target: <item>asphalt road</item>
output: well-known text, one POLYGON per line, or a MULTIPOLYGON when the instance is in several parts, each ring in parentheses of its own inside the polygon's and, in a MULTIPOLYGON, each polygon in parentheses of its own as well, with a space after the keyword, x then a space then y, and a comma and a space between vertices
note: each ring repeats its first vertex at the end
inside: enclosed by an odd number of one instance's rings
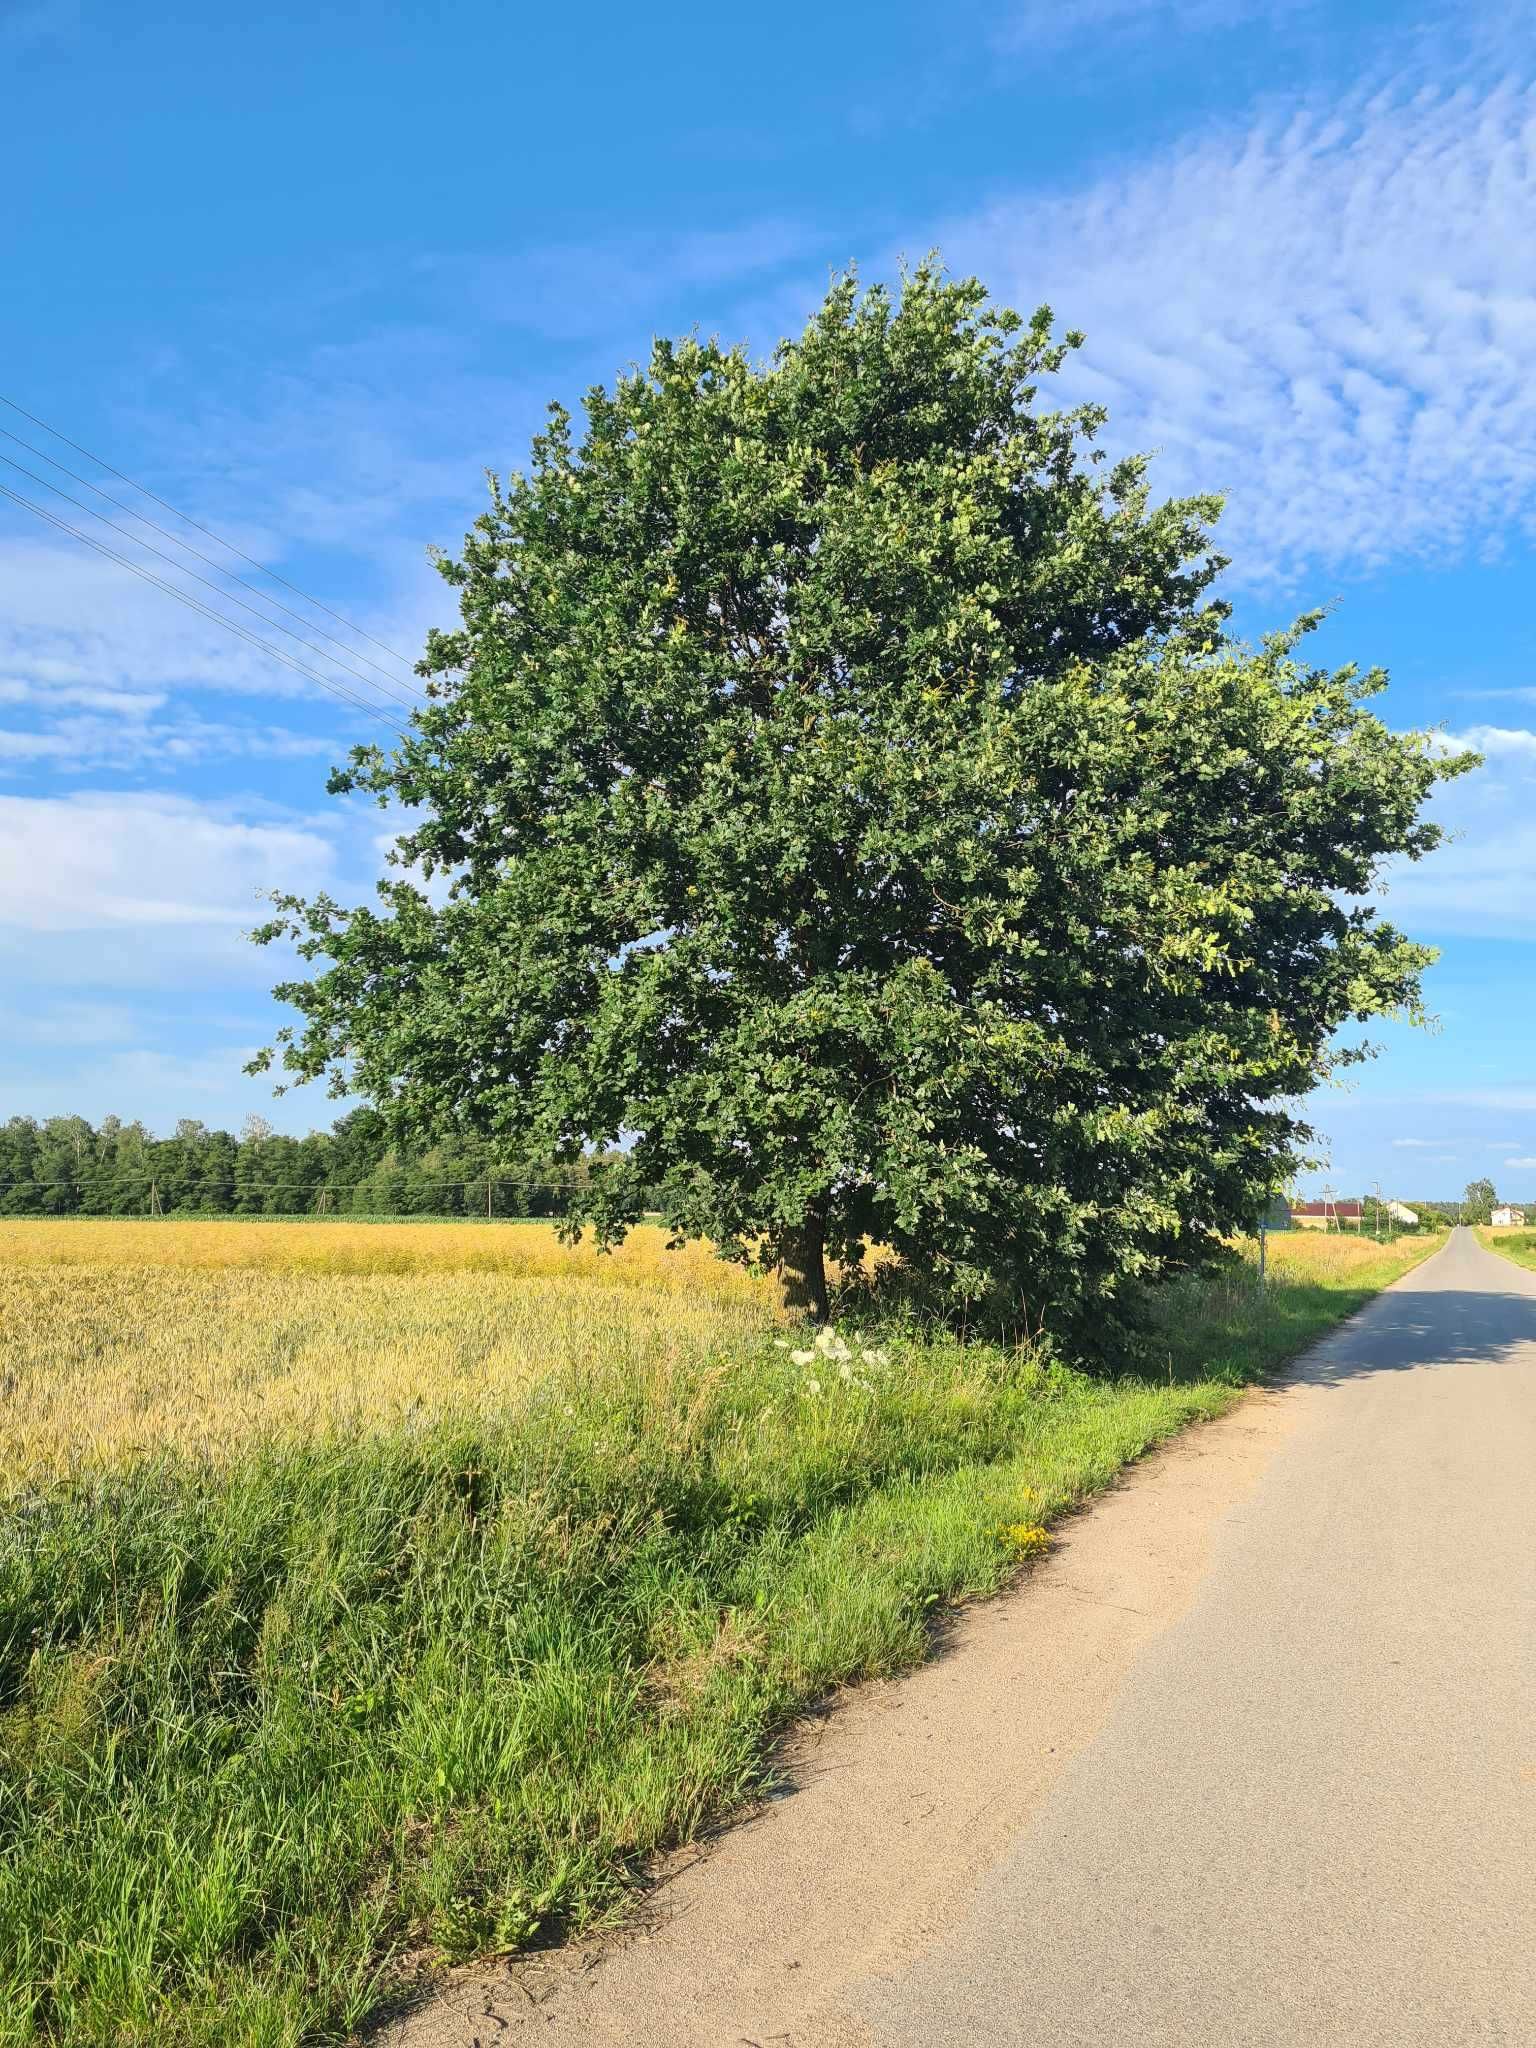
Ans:
POLYGON ((798 1762, 790 1794, 660 1891, 649 1927, 637 1939, 470 1982, 391 2035, 405 2048, 466 2048, 527 2033, 546 2045, 656 2044, 656 2048, 948 2048, 1420 2048, 1536 2040, 1536 1280, 1460 1234, 1310 1355, 1285 1387, 1182 1439, 1070 1528, 1058 1554, 1014 1596, 970 1615, 951 1654, 897 1684, 861 1691, 798 1762))
POLYGON ((1292 2048, 1536 2043, 1536 1282, 1459 1230, 1444 1251, 1399 1283, 1302 1368, 1316 1415, 1280 1447, 1256 1492, 1230 1515, 1218 1556, 1188 1614, 1137 1662, 1102 1733, 1076 1759, 965 1914, 915 1965, 867 1989, 857 2003, 881 2044, 1242 2044, 1292 2048))

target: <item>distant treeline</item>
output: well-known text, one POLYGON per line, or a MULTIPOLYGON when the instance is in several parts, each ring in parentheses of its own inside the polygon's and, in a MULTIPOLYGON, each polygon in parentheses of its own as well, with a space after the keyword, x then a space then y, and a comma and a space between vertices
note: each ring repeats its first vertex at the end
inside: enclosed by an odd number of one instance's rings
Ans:
POLYGON ((562 1214, 591 1163, 507 1166, 488 1142, 460 1139, 405 1149, 391 1142, 379 1112, 362 1107, 340 1118, 330 1130, 298 1138, 276 1133, 259 1117, 248 1118, 239 1135, 184 1118, 170 1137, 156 1138, 141 1124, 108 1117, 97 1127, 80 1117, 12 1118, 0 1128, 0 1213, 13 1216, 274 1215, 333 1214, 535 1217, 562 1214))

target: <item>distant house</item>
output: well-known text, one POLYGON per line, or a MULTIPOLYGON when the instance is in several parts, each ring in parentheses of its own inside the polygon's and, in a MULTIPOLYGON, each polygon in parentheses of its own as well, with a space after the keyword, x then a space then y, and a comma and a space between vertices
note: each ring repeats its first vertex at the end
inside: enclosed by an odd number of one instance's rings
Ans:
POLYGON ((1384 1205, 1386 1213, 1390 1218, 1407 1226, 1416 1227, 1421 1219, 1417 1212, 1402 1202, 1395 1200, 1388 1200, 1384 1205))
POLYGON ((1491 1222, 1494 1227, 1523 1227, 1527 1221, 1525 1208, 1508 1205, 1501 1205, 1494 1208, 1491 1213, 1491 1222))
POLYGON ((1363 1204, 1357 1199, 1341 1199, 1334 1201, 1294 1202, 1291 1206, 1292 1223, 1299 1228, 1321 1230, 1335 1227, 1360 1229, 1363 1222, 1363 1204))

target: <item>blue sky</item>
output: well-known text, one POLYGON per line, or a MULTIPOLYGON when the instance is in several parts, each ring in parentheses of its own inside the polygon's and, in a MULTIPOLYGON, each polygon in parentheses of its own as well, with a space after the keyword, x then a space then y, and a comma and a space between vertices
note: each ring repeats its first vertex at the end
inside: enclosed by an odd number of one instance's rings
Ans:
MULTIPOLYGON (((0 224, 0 390, 412 657, 428 624, 452 616, 426 549, 454 545, 480 506, 483 469, 518 463, 543 407, 644 354, 651 332, 700 325, 762 349, 803 319, 833 269, 854 258, 873 277, 932 246, 1026 310, 1045 300, 1089 336, 1070 387, 1110 405, 1114 445, 1155 448, 1157 487, 1224 489, 1228 592, 1247 631, 1330 602, 1320 652, 1391 669, 1385 716, 1483 747, 1489 765, 1442 800, 1457 843, 1390 883, 1391 915, 1444 950, 1428 984, 1435 1031, 1381 1030, 1382 1058, 1312 1106, 1340 1188, 1447 1194, 1487 1171, 1505 1192, 1536 1194, 1536 1068, 1529 1057, 1536 933, 1536 33, 1527 10, 1325 0, 1110 0, 736 10, 309 5, 0 0, 5 215, 0 224)), ((333 1112, 306 1092, 277 1103, 238 1068, 275 1025, 271 961, 244 942, 265 886, 363 891, 377 869, 387 821, 324 796, 326 766, 375 724, 3 499, 0 504, 0 1110, 236 1122, 252 1108, 300 1130, 333 1112)), ((100 481, 94 465, 0 409, 0 424, 100 481)), ((0 479, 79 526, 92 523, 1 463, 0 479)), ((91 496, 3 438, 0 454, 91 496)))

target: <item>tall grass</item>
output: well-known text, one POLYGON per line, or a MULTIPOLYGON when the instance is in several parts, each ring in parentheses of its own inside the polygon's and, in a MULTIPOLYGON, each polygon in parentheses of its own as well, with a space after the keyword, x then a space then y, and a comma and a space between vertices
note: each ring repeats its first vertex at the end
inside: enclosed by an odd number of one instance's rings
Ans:
POLYGON ((1478 1240, 1484 1247, 1526 1268, 1536 1269, 1536 1231, 1520 1228, 1480 1226, 1475 1233, 1478 1240))
MULTIPOLYGON (((70 1467, 65 1413, 18 1412, 5 1453, 29 1475, 0 1509, 0 2044, 255 2048, 343 2038, 418 1963, 521 1945, 607 1911, 644 1855, 730 1807, 760 1782, 766 1735, 797 1707, 833 1686, 919 1657, 937 1605, 1000 1584, 1054 1518, 1167 1433, 1236 1399, 1237 1370, 1204 1371, 1191 1341, 1153 1380, 1094 1380, 1022 1353, 905 1338, 791 1353, 762 1301, 588 1283, 588 1336, 457 1387, 440 1358, 422 1402, 276 1408, 234 1432, 188 1433, 182 1386, 192 1328, 218 1297, 191 1297, 181 1324, 144 1316, 158 1270, 109 1258, 64 1276, 93 1294, 96 1338, 66 1352, 85 1462, 70 1467), (143 1414, 133 1433, 104 1440, 90 1396, 92 1363, 103 1383, 133 1371, 143 1414), (647 1305, 653 1332, 600 1314, 627 1293, 647 1305)), ((466 1276, 434 1271, 341 1278, 248 1271, 204 1346, 211 1372, 224 1344, 257 1379, 326 1374, 324 1344, 256 1343, 257 1329, 292 1331, 291 1283, 324 1287, 334 1344, 392 1386, 466 1276), (401 1285, 429 1304, 407 1328, 401 1285)), ((1209 1323, 1228 1347, 1289 1299, 1284 1277, 1263 1297, 1240 1276, 1209 1323)), ((52 1338, 11 1321, 7 1375, 24 1381, 52 1338)), ((1353 1295, 1330 1260, 1325 1284, 1304 1283, 1314 1323, 1353 1295)), ((517 1312, 497 1276, 475 1275, 496 1322, 517 1312)), ((52 1254, 7 1285, 59 1281, 52 1254)), ((167 1286, 221 1280, 171 1263, 167 1286)))
POLYGON ((1234 1265, 1216 1275, 1175 1282, 1161 1292, 1148 1349, 1148 1362, 1182 1376, 1203 1375, 1242 1384, 1271 1371, 1295 1355, 1327 1327, 1358 1310, 1384 1286, 1445 1244, 1446 1232, 1423 1232, 1382 1244, 1366 1236, 1296 1231, 1271 1235, 1267 1248, 1268 1285, 1259 1284, 1257 1241, 1243 1240, 1234 1265))

